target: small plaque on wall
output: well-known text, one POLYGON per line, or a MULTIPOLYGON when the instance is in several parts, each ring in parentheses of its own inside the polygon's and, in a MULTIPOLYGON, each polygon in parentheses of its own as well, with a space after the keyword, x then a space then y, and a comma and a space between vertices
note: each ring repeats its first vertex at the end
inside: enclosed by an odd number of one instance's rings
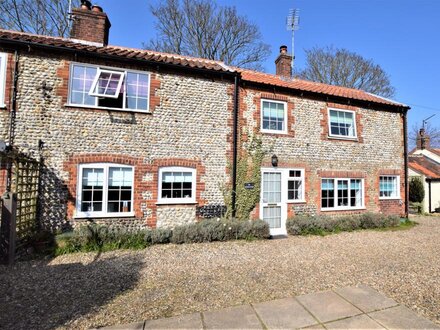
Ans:
POLYGON ((248 190, 254 189, 254 183, 245 183, 244 186, 245 189, 250 189, 248 190))

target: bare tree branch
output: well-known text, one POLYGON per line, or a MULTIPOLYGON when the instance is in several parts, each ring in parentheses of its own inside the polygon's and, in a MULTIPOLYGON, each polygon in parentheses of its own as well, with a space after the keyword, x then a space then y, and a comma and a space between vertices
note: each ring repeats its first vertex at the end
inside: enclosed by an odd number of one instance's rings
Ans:
POLYGON ((221 6, 210 0, 161 0, 157 5, 150 7, 151 12, 156 19, 156 25, 157 34, 156 38, 150 41, 145 47, 159 51, 223 61, 227 64, 242 67, 257 69, 261 69, 261 63, 270 55, 269 46, 262 42, 261 34, 257 26, 238 14, 235 7, 221 6))
MULTIPOLYGON (((39 34, 56 36, 67 37, 69 33, 69 22, 68 18, 69 0, 0 0, 0 28, 14 30, 39 34)), ((75 7, 79 6, 79 0, 72 0, 72 6, 75 7)))
POLYGON ((376 64, 371 60, 366 59, 356 53, 343 49, 336 49, 332 47, 314 48, 306 50, 307 64, 305 69, 297 73, 298 76, 305 79, 318 82, 364 90, 368 92, 386 97, 392 97, 395 93, 395 88, 391 86, 389 77, 380 66, 376 64))
MULTIPOLYGON (((430 146, 436 148, 440 148, 440 128, 433 126, 428 122, 427 122, 425 126, 425 136, 429 136, 430 140, 430 146)), ((408 146, 410 150, 414 148, 416 146, 417 136, 422 126, 420 123, 416 122, 412 127, 408 135, 408 146)))

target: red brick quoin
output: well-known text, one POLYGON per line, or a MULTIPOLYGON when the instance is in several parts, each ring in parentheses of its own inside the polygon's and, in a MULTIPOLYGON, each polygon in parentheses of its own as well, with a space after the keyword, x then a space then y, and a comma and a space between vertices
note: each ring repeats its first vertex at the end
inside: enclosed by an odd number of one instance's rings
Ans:
MULTIPOLYGON (((201 198, 201 194, 205 189, 205 185, 201 179, 205 174, 205 168, 200 160, 192 160, 175 158, 173 159, 161 159, 146 163, 142 157, 134 157, 122 155, 98 154, 72 155, 68 160, 64 162, 64 170, 70 175, 67 183, 68 195, 67 215, 68 219, 72 219, 75 213, 76 203, 78 172, 79 164, 102 163, 108 163, 129 165, 134 167, 134 205, 135 218, 144 219, 149 227, 155 228, 157 221, 158 176, 159 168, 162 167, 174 166, 187 167, 196 169, 196 199, 197 205, 201 206, 205 204, 205 200, 201 198), (146 174, 152 174, 152 180, 144 180, 146 174), (151 198, 149 199, 143 197, 144 193, 151 198)), ((107 220, 111 221, 111 217, 107 220)))

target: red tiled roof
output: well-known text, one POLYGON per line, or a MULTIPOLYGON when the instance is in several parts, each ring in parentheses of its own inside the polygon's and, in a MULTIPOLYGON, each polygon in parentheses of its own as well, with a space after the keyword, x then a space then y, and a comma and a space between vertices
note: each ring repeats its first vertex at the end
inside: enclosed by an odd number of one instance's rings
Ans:
POLYGON ((266 85, 283 87, 306 92, 311 92, 326 95, 340 97, 381 104, 399 107, 407 107, 406 105, 360 90, 296 79, 288 80, 275 75, 244 69, 227 66, 223 62, 205 59, 153 51, 114 46, 101 46, 94 44, 71 39, 38 35, 0 29, 0 45, 2 40, 22 42, 56 47, 60 49, 72 49, 107 55, 172 64, 185 67, 205 69, 222 72, 239 72, 243 80, 266 85))
POLYGON ((11 40, 21 42, 28 42, 42 45, 59 47, 61 49, 72 49, 97 53, 105 55, 119 56, 126 58, 131 58, 171 64, 194 68, 198 68, 219 71, 236 72, 223 63, 219 61, 205 59, 153 51, 114 46, 100 46, 90 43, 82 42, 70 39, 55 37, 44 36, 0 29, 0 45, 2 39, 11 40))
POLYGON ((361 90, 331 85, 303 80, 294 78, 290 80, 274 75, 243 69, 238 69, 242 76, 242 79, 248 81, 262 84, 282 87, 294 89, 299 91, 303 91, 353 99, 357 100, 402 107, 408 107, 405 105, 367 92, 361 90))
POLYGON ((424 156, 426 155, 416 154, 418 155, 410 155, 409 158, 408 166, 413 170, 424 175, 429 178, 440 178, 440 164, 432 160, 428 157, 424 156))

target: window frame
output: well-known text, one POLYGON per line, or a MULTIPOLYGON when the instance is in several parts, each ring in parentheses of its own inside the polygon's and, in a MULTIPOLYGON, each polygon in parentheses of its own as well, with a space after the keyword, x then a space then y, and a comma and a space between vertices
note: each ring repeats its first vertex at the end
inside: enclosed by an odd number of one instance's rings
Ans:
POLYGON ((171 205, 176 204, 196 204, 196 196, 197 172, 195 168, 178 166, 168 166, 166 167, 160 167, 158 173, 158 189, 157 204, 167 204, 171 205), (192 174, 192 185, 191 190, 192 198, 165 198, 161 197, 162 195, 162 176, 163 172, 187 172, 192 174))
MULTIPOLYGON (((103 69, 100 67, 98 67, 95 77, 88 94, 91 96, 106 98, 112 98, 116 99, 118 98, 121 91, 122 84, 124 80, 126 77, 126 71, 122 71, 114 70, 103 69), (112 95, 104 94, 97 92, 98 82, 99 84, 100 78, 102 73, 107 73, 112 75, 114 74, 118 74, 120 75, 117 88, 116 89, 115 94, 112 95)), ((106 90, 107 92, 107 88, 106 86, 106 90)), ((126 91, 122 91, 125 92, 126 95, 126 91)))
POLYGON ((322 212, 331 211, 357 210, 365 209, 365 178, 334 178, 322 177, 320 184, 320 208, 322 212), (361 200, 362 202, 360 206, 337 206, 338 202, 338 181, 348 181, 348 200, 351 200, 350 194, 351 180, 361 180, 361 187, 362 193, 361 200), (335 207, 322 207, 322 180, 333 180, 334 188, 334 196, 333 198, 335 207))
POLYGON ((400 179, 400 175, 380 175, 379 178, 379 199, 382 200, 400 200, 401 198, 400 179), (380 184, 381 182, 381 178, 383 177, 391 177, 396 178, 396 194, 397 195, 388 197, 386 196, 380 196, 381 192, 380 184))
POLYGON ((131 217, 135 216, 134 207, 135 181, 134 183, 135 174, 135 170, 134 166, 122 164, 112 163, 86 163, 84 164, 79 164, 78 167, 77 183, 76 200, 76 209, 75 218, 90 218, 94 217, 101 218, 127 217, 131 217), (108 176, 110 167, 127 168, 131 168, 132 172, 132 185, 131 208, 130 212, 107 212, 108 204, 108 184, 109 178, 108 176), (104 176, 103 189, 103 204, 102 211, 90 212, 81 211, 82 201, 82 186, 83 182, 82 178, 83 174, 83 170, 88 168, 102 168, 104 176))
POLYGON ((287 176, 286 174, 287 180, 287 197, 286 199, 287 203, 304 203, 305 201, 305 170, 300 168, 288 168, 287 170, 286 168, 287 176), (288 188, 289 181, 299 181, 301 182, 301 194, 299 198, 300 199, 289 199, 289 186, 288 188), (297 177, 291 177, 290 175, 290 171, 299 171, 301 172, 301 176, 298 180, 297 177))
MULTIPOLYGON (((64 106, 77 108, 96 109, 130 112, 150 113, 151 91, 151 72, 149 71, 136 70, 97 65, 79 62, 71 62, 69 68, 69 80, 68 87, 67 102, 64 106), (78 66, 88 68, 97 68, 97 74, 100 69, 115 72, 124 72, 124 78, 122 82, 123 84, 125 82, 121 88, 124 95, 122 108, 99 106, 98 103, 100 96, 97 96, 89 94, 89 95, 94 97, 95 99, 94 105, 71 103, 71 95, 73 88, 73 70, 75 66, 78 66), (127 86, 126 81, 128 73, 148 75, 148 96, 147 109, 137 109, 127 108, 127 86)), ((91 87, 93 87, 97 75, 96 73, 91 87)))
POLYGON ((8 55, 9 54, 0 52, 0 57, 1 61, 0 66, 0 108, 4 108, 6 105, 6 99, 5 101, 6 93, 6 78, 7 74, 6 69, 7 71, 7 65, 8 55))
POLYGON ((260 101, 260 131, 263 133, 278 134, 282 134, 287 135, 288 133, 288 112, 287 107, 288 109, 288 103, 284 101, 280 101, 276 100, 262 98, 260 101), (282 130, 278 130, 264 129, 263 126, 264 117, 263 110, 264 112, 263 106, 263 102, 268 102, 272 103, 283 104, 284 108, 284 129, 282 130))
POLYGON ((335 108, 328 108, 327 112, 328 118, 328 136, 332 138, 343 139, 353 140, 357 139, 357 124, 356 111, 352 110, 341 109, 335 108), (332 134, 331 129, 331 120, 330 111, 335 111, 340 112, 351 113, 353 114, 354 136, 346 135, 344 135, 332 134))

